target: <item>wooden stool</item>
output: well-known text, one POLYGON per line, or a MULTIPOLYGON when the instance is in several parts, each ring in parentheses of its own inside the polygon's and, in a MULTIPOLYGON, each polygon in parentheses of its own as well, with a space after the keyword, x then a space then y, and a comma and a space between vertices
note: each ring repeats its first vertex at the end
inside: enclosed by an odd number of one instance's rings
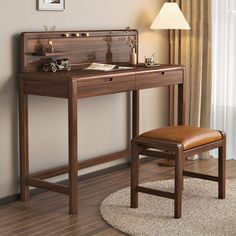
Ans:
POLYGON ((131 161, 131 208, 138 208, 138 192, 141 192, 167 198, 174 199, 174 218, 181 218, 183 181, 183 176, 187 176, 197 178, 218 182, 218 196, 221 200, 225 198, 225 180, 226 158, 226 137, 223 132, 202 128, 186 126, 170 126, 168 127, 156 129, 142 134, 132 140, 131 161), (175 182, 174 193, 157 190, 139 186, 139 155, 143 155, 164 159, 175 160, 175 182), (218 147, 218 177, 186 171, 184 171, 184 163, 186 158, 218 147))

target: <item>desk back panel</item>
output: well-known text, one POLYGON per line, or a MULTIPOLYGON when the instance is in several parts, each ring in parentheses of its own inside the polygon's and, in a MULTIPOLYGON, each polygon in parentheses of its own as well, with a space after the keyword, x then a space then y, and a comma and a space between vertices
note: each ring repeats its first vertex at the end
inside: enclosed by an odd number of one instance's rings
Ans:
POLYGON ((131 48, 127 40, 136 40, 136 51, 138 54, 138 34, 137 30, 110 30, 88 31, 78 31, 65 31, 43 32, 27 32, 21 34, 21 72, 37 72, 42 71, 42 63, 49 58, 59 59, 64 58, 68 58, 73 68, 83 67, 93 62, 120 64, 129 64, 129 57, 131 52, 131 48), (46 49, 49 41, 53 41, 54 53, 47 53, 46 49))

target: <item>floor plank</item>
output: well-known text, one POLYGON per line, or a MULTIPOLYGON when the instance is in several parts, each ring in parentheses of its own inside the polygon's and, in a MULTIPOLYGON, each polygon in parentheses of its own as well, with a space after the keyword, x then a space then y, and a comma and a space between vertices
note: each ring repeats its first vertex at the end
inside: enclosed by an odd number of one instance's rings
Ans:
MULTIPOLYGON (((3 236, 47 236, 88 236, 92 235, 99 236, 120 236, 124 234, 112 228, 103 221, 100 215, 99 206, 104 198, 115 191, 125 187, 129 186, 129 169, 122 169, 98 177, 85 180, 78 183, 79 191, 79 216, 68 216, 68 196, 50 192, 42 193, 31 197, 30 201, 26 203, 18 201, 13 203, 0 206, 0 235, 3 236)), ((169 179, 173 177, 173 168, 169 167, 159 167, 156 160, 142 163, 141 168, 140 183, 155 180, 169 179)), ((211 158, 210 160, 190 161, 186 161, 186 170, 215 175, 217 174, 217 160, 211 158)), ((227 178, 236 178, 236 161, 227 161, 227 178)))

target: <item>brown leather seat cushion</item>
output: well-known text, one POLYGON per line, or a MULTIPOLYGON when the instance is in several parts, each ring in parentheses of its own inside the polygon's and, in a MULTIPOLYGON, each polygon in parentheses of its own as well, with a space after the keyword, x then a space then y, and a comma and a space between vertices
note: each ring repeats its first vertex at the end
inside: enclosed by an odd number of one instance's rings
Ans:
POLYGON ((219 131, 196 127, 188 126, 167 126, 169 127, 160 128, 153 130, 147 132, 140 135, 140 137, 153 139, 167 141, 179 143, 183 145, 184 150, 190 149, 198 146, 213 142, 222 139, 222 135, 219 131))

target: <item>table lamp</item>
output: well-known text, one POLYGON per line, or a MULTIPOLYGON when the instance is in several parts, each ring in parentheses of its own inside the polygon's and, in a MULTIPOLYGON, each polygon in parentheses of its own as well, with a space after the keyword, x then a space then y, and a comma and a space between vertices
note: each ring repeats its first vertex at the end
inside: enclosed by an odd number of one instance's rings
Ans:
MULTIPOLYGON (((175 42, 175 30, 188 30, 191 28, 190 27, 179 7, 177 3, 173 3, 165 2, 158 14, 154 20, 150 28, 152 29, 167 30, 173 30, 173 42, 175 42)), ((170 88, 169 86, 169 104, 168 102, 169 108, 169 116, 168 121, 169 119, 169 125, 173 125, 174 123, 174 89, 172 85, 170 88)), ((164 160, 160 162, 159 161, 159 165, 166 166, 174 166, 174 162, 170 160, 164 160)), ((173 63, 174 60, 171 60, 171 58, 175 58, 175 55, 171 53, 171 44, 170 42, 169 55, 169 64, 173 63)), ((180 52, 181 44, 181 42, 179 39, 178 48, 178 52, 180 52)), ((179 54, 178 63, 180 63, 180 53, 179 54)))

